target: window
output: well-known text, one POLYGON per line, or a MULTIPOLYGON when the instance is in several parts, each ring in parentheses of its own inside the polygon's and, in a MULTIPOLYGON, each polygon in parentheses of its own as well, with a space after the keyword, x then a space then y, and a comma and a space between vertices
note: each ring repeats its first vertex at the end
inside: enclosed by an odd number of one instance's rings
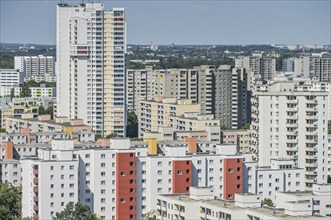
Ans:
POLYGON ((162 162, 158 162, 158 166, 162 166, 162 162))
POLYGON ((238 173, 241 169, 240 167, 237 167, 237 168, 238 173))
POLYGON ((105 211, 105 207, 101 207, 101 212, 104 212, 105 211))
POLYGON ((74 166, 72 165, 70 165, 69 168, 70 170, 74 170, 74 166))
POLYGON ((90 158, 90 154, 85 154, 85 158, 90 158))
POLYGON ((189 183, 190 182, 190 178, 186 178, 186 182, 189 183))
POLYGON ((107 165, 105 163, 101 163, 101 167, 105 167, 107 165))
POLYGON ((240 189, 241 185, 239 184, 237 184, 237 189, 240 189))
POLYGON ((228 171, 229 173, 233 173, 233 168, 229 168, 228 171))
POLYGON ((74 197, 74 193, 70 193, 69 196, 70 197, 74 197))
POLYGON ((105 203, 105 198, 102 198, 101 201, 101 203, 105 203))
POLYGON ((54 166, 50 166, 50 170, 54 170, 54 166))
POLYGON ((101 192, 101 194, 105 194, 105 189, 102 189, 101 192))
POLYGON ((162 175, 162 171, 160 169, 158 172, 158 175, 162 175))
POLYGON ((101 185, 105 185, 105 181, 101 181, 101 185))
POLYGON ((101 158, 103 159, 107 156, 105 154, 101 154, 101 158))
POLYGON ((231 198, 229 199, 233 198, 233 194, 228 194, 228 198, 231 198))
POLYGON ((101 176, 105 176, 106 173, 105 172, 101 172, 101 176))
POLYGON ((186 171, 186 174, 189 174, 190 172, 190 170, 188 168, 186 171))
POLYGON ((178 170, 177 173, 178 175, 182 175, 182 171, 180 170, 178 170))
POLYGON ((120 201, 121 203, 125 203, 126 202, 125 198, 121 198, 120 201))
POLYGON ((125 176, 126 175, 125 172, 121 172, 121 174, 120 172, 121 176, 125 176))

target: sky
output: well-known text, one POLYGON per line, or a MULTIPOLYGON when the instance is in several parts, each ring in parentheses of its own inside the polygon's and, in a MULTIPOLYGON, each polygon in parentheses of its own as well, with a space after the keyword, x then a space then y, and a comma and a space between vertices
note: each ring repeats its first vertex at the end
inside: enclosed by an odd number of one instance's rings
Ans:
MULTIPOLYGON (((152 42, 156 44, 218 44, 228 45, 233 44, 331 44, 331 0, 292 0, 288 1, 272 0, 260 0, 256 1, 242 0, 152 0, 145 1, 140 0, 104 0, 106 10, 115 7, 124 7, 126 12, 127 30, 128 43, 139 44, 148 44, 152 42)), ((52 0, 0 0, 0 43, 9 43, 55 44, 56 38, 56 4, 60 1, 52 0)), ((81 3, 82 1, 65 0, 69 3, 81 3)))

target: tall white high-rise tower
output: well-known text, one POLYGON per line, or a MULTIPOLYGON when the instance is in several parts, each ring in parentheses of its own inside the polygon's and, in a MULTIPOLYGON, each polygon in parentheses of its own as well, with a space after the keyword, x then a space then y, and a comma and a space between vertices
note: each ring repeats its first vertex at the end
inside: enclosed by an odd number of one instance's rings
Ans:
POLYGON ((90 125, 95 132, 105 135, 116 133, 119 136, 126 136, 125 78, 126 31, 124 17, 124 8, 115 8, 109 11, 104 10, 104 3, 89 3, 73 6, 61 3, 57 7, 57 57, 56 61, 57 85, 57 116, 66 116, 72 119, 76 118, 83 119, 86 124, 90 125))

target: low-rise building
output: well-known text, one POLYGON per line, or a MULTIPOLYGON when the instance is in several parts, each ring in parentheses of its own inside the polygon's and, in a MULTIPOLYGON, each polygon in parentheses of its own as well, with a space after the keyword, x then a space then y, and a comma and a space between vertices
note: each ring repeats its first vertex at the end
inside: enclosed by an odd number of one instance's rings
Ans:
POLYGON ((31 93, 31 97, 35 98, 44 97, 56 97, 56 88, 54 87, 45 87, 45 85, 38 87, 30 87, 31 93))
MULTIPOLYGON (((295 203, 287 202, 285 207, 276 203, 276 207, 261 206, 262 199, 259 195, 251 194, 236 194, 235 201, 228 201, 220 199, 216 199, 213 195, 213 189, 204 187, 190 187, 190 194, 165 194, 157 196, 157 208, 155 213, 158 220, 177 219, 239 219, 251 219, 249 220, 257 219, 280 220, 303 218, 304 219, 321 219, 325 220, 330 218, 324 213, 312 212, 312 207, 306 205, 310 202, 306 202, 305 206, 301 203, 295 203)), ((282 198, 283 201, 290 201, 286 198, 282 198)), ((326 195, 330 195, 330 191, 326 195)))

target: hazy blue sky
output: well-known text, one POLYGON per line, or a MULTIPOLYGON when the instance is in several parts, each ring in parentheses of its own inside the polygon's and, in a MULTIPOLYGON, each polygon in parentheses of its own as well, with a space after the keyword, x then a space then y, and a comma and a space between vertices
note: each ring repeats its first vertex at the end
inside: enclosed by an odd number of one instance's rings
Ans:
MULTIPOLYGON (((159 44, 261 44, 269 43, 330 44, 331 34, 331 0, 322 0, 302 1, 298 0, 286 1, 275 1, 262 0, 258 1, 218 0, 209 1, 203 0, 190 1, 186 0, 151 0, 147 1, 137 0, 108 0, 104 1, 106 10, 115 7, 124 7, 126 11, 126 18, 128 26, 128 43, 145 44, 152 42, 159 44)), ((56 4, 60 1, 50 0, 0 0, 0 42, 55 44, 56 34, 56 4)), ((82 1, 65 1, 71 3, 79 3, 82 1)))

